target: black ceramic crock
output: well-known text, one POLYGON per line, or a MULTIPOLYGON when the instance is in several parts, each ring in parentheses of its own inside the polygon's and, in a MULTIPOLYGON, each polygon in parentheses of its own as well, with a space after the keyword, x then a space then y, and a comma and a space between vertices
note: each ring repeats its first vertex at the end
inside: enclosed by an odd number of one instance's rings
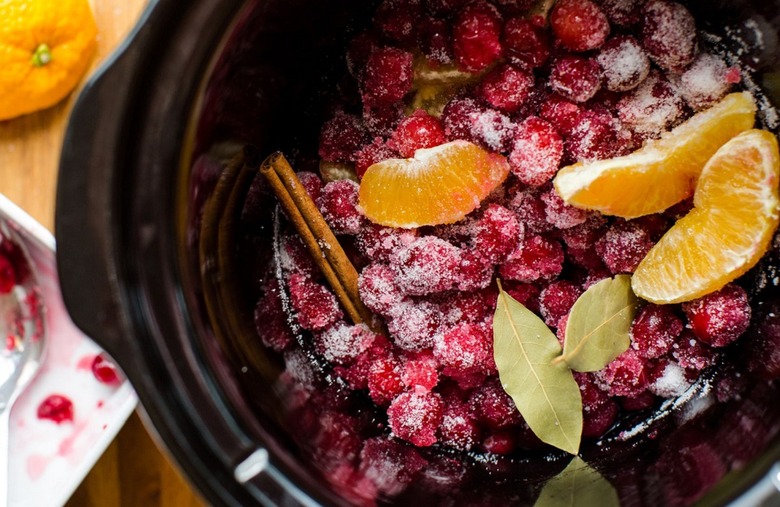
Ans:
MULTIPOLYGON (((323 90, 337 88, 343 69, 344 46, 350 35, 368 22, 372 4, 359 0, 334 2, 293 0, 152 0, 135 31, 108 64, 92 78, 77 101, 65 139, 58 188, 56 219, 59 269, 65 301, 74 321, 118 361, 137 390, 149 423, 163 445, 207 501, 216 505, 347 505, 342 492, 322 481, 281 415, 282 405, 271 385, 276 368, 253 335, 252 302, 242 303, 240 296, 210 307, 203 294, 219 292, 222 273, 199 249, 192 228, 199 208, 215 187, 197 158, 203 153, 219 153, 249 141, 257 147, 251 158, 280 149, 310 151, 328 104, 323 90)), ((780 457, 780 386, 758 380, 746 400, 728 407, 733 414, 749 409, 758 423, 748 428, 732 417, 733 428, 717 431, 719 418, 693 428, 702 442, 731 433, 760 448, 696 499, 703 506, 735 502, 754 506, 772 491, 772 466, 780 457)), ((701 26, 708 32, 738 34, 749 44, 742 51, 743 63, 755 69, 755 79, 770 92, 780 70, 777 36, 780 25, 780 1, 712 1, 691 2, 701 26)), ((620 478, 616 468, 644 471, 643 462, 669 456, 682 437, 673 432, 662 436, 650 455, 641 440, 623 446, 606 441, 597 452, 603 474, 620 478)), ((659 505, 654 489, 664 485, 637 479, 636 491, 628 495, 628 505, 659 505)), ((271 221, 260 217, 256 256, 270 252, 271 221)), ((780 297, 764 293, 762 316, 780 308, 780 297)), ((438 505, 436 492, 398 500, 416 506, 422 499, 438 505)), ((494 489, 488 474, 479 487, 494 489)), ((229 280, 231 290, 242 285, 240 280, 229 280)), ((238 249, 222 256, 247 255, 238 249)))

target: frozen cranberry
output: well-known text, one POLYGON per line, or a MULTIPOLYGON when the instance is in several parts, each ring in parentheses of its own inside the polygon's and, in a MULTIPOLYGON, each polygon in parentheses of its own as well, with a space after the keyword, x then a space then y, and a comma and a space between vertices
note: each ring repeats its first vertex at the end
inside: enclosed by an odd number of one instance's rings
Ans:
POLYGON ((380 33, 388 39, 396 43, 406 46, 414 43, 416 30, 421 20, 421 6, 419 0, 384 0, 375 11, 374 20, 374 24, 380 33))
POLYGON ((560 280, 551 283, 540 292, 539 299, 540 312, 546 324, 551 327, 555 327, 564 315, 568 314, 571 308, 582 293, 582 289, 576 285, 566 280, 560 280))
POLYGON ((363 102, 369 106, 387 106, 399 101, 411 90, 413 77, 412 62, 412 55, 405 51, 390 47, 378 48, 371 53, 367 61, 363 86, 363 102))
POLYGON ((504 290, 513 298, 531 311, 535 312, 539 312, 539 297, 540 289, 535 285, 527 283, 518 283, 516 282, 508 281, 504 283, 504 290))
POLYGON ((448 402, 445 406, 439 427, 439 433, 440 441, 445 445, 463 451, 469 451, 479 442, 481 435, 479 428, 474 419, 474 414, 467 404, 455 399, 448 402))
POLYGON ((506 262, 500 266, 499 273, 502 278, 524 282, 533 282, 538 280, 549 279, 558 275, 562 270, 564 258, 563 249, 559 242, 540 236, 532 236, 524 239, 520 247, 510 255, 506 262))
POLYGON ((402 378, 402 368, 400 363, 394 356, 385 356, 377 359, 371 364, 368 375, 368 383, 369 395, 374 402, 381 406, 389 404, 392 400, 403 392, 405 387, 402 378))
POLYGON ((622 92, 636 88, 648 75, 650 70, 650 60, 637 40, 630 36, 619 36, 611 39, 604 44, 595 59, 601 67, 606 87, 611 91, 622 92))
POLYGON ((404 350, 413 351, 429 348, 433 342, 433 338, 441 324, 441 315, 436 306, 428 301, 404 301, 391 309, 390 318, 387 323, 388 329, 395 344, 404 350))
POLYGON ((482 255, 472 250, 467 250, 462 253, 456 279, 456 285, 459 291, 472 291, 485 288, 492 282, 494 271, 494 265, 482 255))
POLYGON ((633 349, 628 349, 614 360, 605 368, 596 373, 599 381, 611 396, 635 396, 646 390, 649 381, 647 369, 648 363, 637 355, 633 349))
POLYGON ((358 195, 358 184, 350 180, 337 180, 326 184, 317 203, 325 219, 336 234, 356 234, 360 231, 363 221, 363 216, 357 211, 358 195))
POLYGON ((502 455, 507 455, 512 453, 517 447, 517 439, 514 432, 504 431, 495 431, 489 433, 483 440, 481 446, 484 451, 491 454, 502 455))
POLYGON ((584 410, 583 415, 583 421, 582 436, 589 438, 597 438, 605 434, 612 426, 616 420, 619 412, 619 405, 613 398, 608 398, 596 408, 589 410, 584 410))
POLYGON ((468 322, 477 324, 483 322, 494 312, 497 294, 492 287, 485 289, 478 289, 465 292, 455 291, 444 293, 438 302, 440 306, 443 317, 443 324, 448 326, 468 322))
POLYGON ((390 228, 368 222, 363 225, 356 237, 356 245, 359 251, 368 258, 378 261, 389 261, 391 257, 395 252, 412 244, 417 237, 416 231, 403 229, 390 228))
POLYGON ((255 328, 258 335, 265 346, 280 352, 288 348, 295 340, 288 323, 288 318, 282 302, 282 291, 275 277, 264 286, 263 295, 259 300, 255 308, 254 317, 255 328))
POLYGON ((621 221, 613 224, 597 242, 595 248, 604 263, 613 274, 628 273, 633 273, 640 262, 647 254, 654 244, 647 231, 636 223, 629 221, 621 221))
POLYGON ((563 46, 572 51, 587 51, 597 48, 603 44, 610 30, 608 19, 598 5, 590 0, 559 0, 555 5, 550 16, 550 25, 554 34, 563 46))
POLYGON ((728 93, 733 84, 728 77, 730 69, 721 57, 708 53, 704 53, 699 55, 689 67, 676 79, 676 84, 683 98, 694 111, 698 111, 712 105, 728 93))
POLYGON ((643 24, 641 30, 641 40, 645 49, 656 64, 664 70, 674 72, 682 72, 693 60, 697 51, 697 33, 694 18, 685 6, 679 3, 667 0, 650 0, 645 5, 642 11, 643 24))
POLYGON ((339 323, 326 329, 316 336, 316 345, 317 349, 323 357, 331 363, 336 364, 344 364, 350 362, 360 354, 369 349, 374 340, 375 336, 364 324, 358 325, 348 325, 344 323, 339 323))
POLYGON ((368 308, 377 313, 383 315, 388 315, 392 308, 401 303, 404 298, 396 286, 394 280, 394 273, 387 265, 379 263, 374 263, 365 268, 359 275, 358 284, 359 293, 361 300, 368 308))
POLYGON ((403 109, 403 103, 400 102, 388 105, 372 106, 364 103, 362 115, 365 127, 374 136, 379 136, 385 138, 390 136, 396 127, 405 116, 403 109))
POLYGON ((510 167, 513 173, 525 184, 533 186, 539 186, 552 179, 558 169, 563 153, 563 141, 554 128, 547 122, 537 117, 529 117, 518 126, 515 133, 513 146, 509 157, 510 167))
POLYGON ((480 386, 473 392, 469 400, 470 405, 479 422, 485 425, 489 428, 497 430, 504 429, 519 425, 522 421, 520 414, 514 402, 503 389, 497 379, 491 379, 480 386))
POLYGON ((505 260, 516 248, 522 240, 524 229, 513 212, 506 208, 497 204, 490 204, 483 213, 482 217, 478 220, 474 237, 474 249, 490 263, 499 263, 505 260))
POLYGON ((568 248, 573 248, 592 249, 596 241, 602 236, 605 231, 606 220, 602 215, 593 213, 589 215, 587 219, 582 223, 572 227, 565 229, 559 231, 559 235, 568 248))
POLYGON ((294 273, 288 279, 291 303, 296 313, 296 318, 302 328, 312 330, 321 330, 328 327, 344 316, 333 293, 323 286, 300 274, 294 273))
POLYGON ((318 430, 312 442, 315 453, 315 459, 323 466, 330 467, 354 460, 357 456, 361 447, 361 441, 356 431, 357 422, 352 416, 333 411, 327 411, 320 414, 318 420, 318 430))
POLYGON ((553 91, 574 102, 580 103, 591 99, 601 87, 601 68, 595 60, 573 55, 566 55, 557 59, 553 64, 549 80, 549 84, 553 91))
POLYGON ((416 388, 416 391, 403 393, 392 401, 388 409, 388 416, 390 427, 395 435, 419 447, 427 447, 437 443, 436 432, 441 420, 442 408, 441 398, 438 394, 416 388))
POLYGON ((334 117, 323 125, 321 132, 318 154, 322 159, 335 162, 353 162, 355 152, 361 147, 366 137, 365 128, 360 118, 339 111, 334 117))
POLYGON ((632 346, 639 356, 650 359, 661 357, 671 350, 676 340, 680 335, 683 329, 683 323, 669 306, 661 306, 649 304, 638 312, 632 324, 630 333, 632 346))
POLYGON ((114 385, 121 383, 121 375, 118 368, 114 362, 106 357, 104 354, 97 354, 94 359, 91 366, 91 370, 95 378, 100 382, 105 384, 114 385))
POLYGON ((452 46, 451 26, 446 20, 433 18, 427 18, 419 28, 419 46, 425 56, 429 62, 444 65, 452 63, 454 58, 452 46))
POLYGON ((576 125, 576 122, 582 111, 582 107, 570 101, 557 94, 551 94, 545 98, 540 107, 539 116, 546 120, 559 132, 563 135, 568 135, 576 125))
POLYGON ((459 14, 453 27, 453 42, 455 57, 458 64, 462 69, 471 72, 478 72, 484 69, 498 59, 502 52, 502 48, 500 39, 502 30, 500 13, 495 7, 485 1, 477 1, 466 6, 459 14))
POLYGON ((720 290, 690 302, 683 304, 683 308, 693 332, 699 340, 713 347, 722 347, 733 342, 746 331, 750 323, 751 311, 746 292, 739 286, 735 284, 729 284, 720 290))
POLYGON ((550 56, 550 43, 547 33, 523 17, 517 17, 507 20, 504 27, 503 44, 507 54, 512 62, 530 68, 536 68, 542 66, 550 56))
POLYGON ((403 372, 402 379, 407 388, 414 389, 418 387, 428 391, 433 389, 438 383, 439 379, 437 362, 432 353, 426 349, 420 352, 408 354, 403 363, 403 372))
POLYGON ((39 404, 37 411, 37 416, 39 419, 50 420, 58 424, 65 422, 72 422, 74 418, 74 409, 72 401, 68 397, 58 394, 51 394, 39 404))
POLYGON ((443 291, 451 288, 453 284, 452 273, 456 271, 459 265, 459 258, 460 250, 448 242, 433 236, 426 236, 418 239, 409 246, 398 251, 391 260, 391 266, 396 276, 396 284, 403 293, 409 295, 424 295, 443 291))
POLYGON ((677 362, 664 358, 648 366, 647 370, 649 383, 648 389, 656 395, 663 398, 674 398, 682 395, 691 385, 691 379, 689 379, 689 373, 677 362))
POLYGON ((478 144, 493 151, 506 152, 511 148, 515 126, 509 117, 498 111, 480 105, 471 98, 455 98, 446 105, 441 115, 445 126, 445 133, 448 140, 462 139, 478 144))
POLYGON ((633 25, 640 21, 640 12, 645 0, 601 0, 601 7, 611 23, 616 25, 625 27, 633 25))
POLYGON ((508 65, 502 65, 494 69, 484 76, 477 89, 478 95, 489 104, 497 109, 509 113, 516 112, 525 102, 528 98, 534 85, 534 78, 532 74, 508 65))
POLYGON ((427 465, 425 459, 411 447, 399 441, 385 437, 376 437, 365 442, 360 454, 359 474, 373 483, 379 492, 390 497, 397 495, 405 489, 419 474, 427 465))
POLYGON ((683 367, 690 371, 698 372, 708 367, 714 363, 717 355, 716 351, 703 343, 697 339, 690 330, 685 329, 674 345, 672 351, 672 357, 683 367))
POLYGON ((388 142, 388 145, 399 153, 403 157, 409 158, 413 157, 416 150, 421 149, 434 147, 444 143, 446 139, 443 125, 439 119, 429 114, 423 110, 417 110, 414 114, 401 121, 388 142))
POLYGON ((526 233, 531 233, 538 234, 552 230, 553 226, 546 220, 545 204, 540 197, 540 193, 536 188, 531 188, 526 190, 517 192, 512 198, 510 202, 510 206, 517 214, 519 219, 524 225, 526 233))
POLYGON ((436 358, 442 366, 449 366, 455 368, 467 369, 482 366, 490 352, 488 346, 489 338, 483 330, 473 324, 464 323, 451 328, 435 338, 433 351, 436 358))
POLYGON ((590 212, 569 205, 565 203, 554 188, 550 187, 549 189, 541 194, 541 198, 545 205, 546 220, 559 229, 567 229, 585 223, 590 215, 590 212))
POLYGON ((316 201, 321 195, 323 184, 322 180, 318 174, 308 171, 301 171, 296 173, 302 185, 313 201, 316 201))
POLYGON ((681 96, 668 81, 657 73, 651 71, 650 75, 634 90, 619 100, 617 104, 618 116, 621 122, 638 133, 650 137, 657 137, 672 127, 683 118, 685 104, 681 96))
POLYGON ((627 154, 635 148, 634 143, 630 135, 626 136, 619 129, 619 122, 611 114, 604 110, 585 110, 577 118, 574 126, 565 142, 565 147, 568 157, 574 161, 584 161, 601 160, 627 154))
POLYGON ((291 272, 303 274, 311 278, 317 277, 320 273, 310 254, 300 238, 297 234, 286 234, 282 237, 279 252, 279 264, 285 272, 291 272))
POLYGON ((355 170, 358 177, 362 178, 368 168, 372 165, 385 160, 398 157, 397 151, 392 148, 380 137, 375 137, 373 141, 359 149, 355 154, 355 170))

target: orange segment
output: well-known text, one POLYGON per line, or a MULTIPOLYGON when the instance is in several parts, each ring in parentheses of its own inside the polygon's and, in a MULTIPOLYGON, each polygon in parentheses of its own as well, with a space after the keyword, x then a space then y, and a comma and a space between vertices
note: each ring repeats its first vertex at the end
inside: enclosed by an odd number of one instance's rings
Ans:
POLYGON ((506 178, 509 172, 508 162, 502 156, 485 150, 469 142, 458 140, 432 148, 417 150, 414 157, 409 159, 389 159, 369 167, 362 179, 359 192, 359 204, 367 218, 380 225, 407 228, 456 222, 478 207, 481 201, 506 178))
POLYGON ((578 163, 561 169, 554 180, 555 189, 567 203, 580 208, 598 210, 605 214, 629 218, 660 212, 691 195, 697 178, 705 164, 720 146, 739 133, 751 128, 755 120, 756 107, 752 95, 744 92, 729 94, 714 106, 695 115, 657 140, 647 142, 643 148, 627 156, 588 163, 578 163))
POLYGON ((777 193, 780 180, 780 158, 777 140, 771 133, 761 130, 750 130, 737 136, 723 146, 706 165, 701 174, 694 196, 694 209, 672 227, 650 251, 638 267, 632 278, 633 291, 640 297, 658 304, 688 301, 717 290, 743 274, 756 264, 769 247, 774 232, 780 221, 780 198, 777 193))

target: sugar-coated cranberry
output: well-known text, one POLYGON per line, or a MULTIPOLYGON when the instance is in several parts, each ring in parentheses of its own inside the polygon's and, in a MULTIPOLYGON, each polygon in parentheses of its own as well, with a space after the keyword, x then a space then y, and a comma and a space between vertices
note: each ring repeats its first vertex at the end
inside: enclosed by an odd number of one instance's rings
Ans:
POLYGON ((393 400, 387 411, 390 427, 395 435, 419 447, 429 447, 437 442, 436 434, 442 415, 442 403, 439 394, 419 389, 401 394, 393 400))
POLYGON ((568 314, 574 304, 582 293, 582 289, 571 282, 564 280, 553 281, 540 292, 539 299, 540 312, 546 324, 551 327, 555 327, 564 315, 568 314))
POLYGON ((317 204, 325 219, 336 234, 357 234, 360 230, 363 223, 363 217, 357 209, 359 185, 351 180, 338 180, 327 183, 323 188, 317 204))
POLYGON ((601 87, 601 66, 593 59, 572 55, 564 55, 554 61, 549 80, 549 85, 553 91, 574 102, 581 103, 591 99, 601 87))
POLYGON ((423 110, 417 110, 414 114, 401 121, 388 142, 388 145, 395 150, 403 157, 409 158, 414 156, 415 150, 434 147, 444 143, 446 139, 443 125, 439 119, 429 114, 423 110))
POLYGON ((481 444, 482 449, 487 453, 499 455, 507 455, 512 453, 517 447, 517 438, 514 432, 506 431, 492 431, 486 436, 484 438, 481 444))
POLYGON ((373 263, 364 269, 360 274, 358 280, 358 289, 361 300, 368 308, 377 313, 383 315, 388 315, 392 308, 401 303, 404 298, 396 286, 394 281, 395 277, 394 273, 387 265, 379 263, 373 263))
POLYGON ((291 304, 296 313, 297 320, 302 328, 312 330, 321 330, 330 326, 338 320, 343 317, 343 313, 333 293, 325 287, 298 273, 292 273, 288 280, 291 304))
POLYGON ((524 225, 526 233, 538 234, 550 231, 554 228, 547 220, 545 209, 545 204, 541 198, 539 189, 534 188, 530 188, 525 190, 517 192, 511 199, 509 205, 517 214, 519 219, 524 225))
POLYGON ((361 440, 356 430, 358 422, 352 417, 336 411, 326 411, 319 414, 317 431, 312 441, 315 452, 315 458, 319 464, 327 468, 335 466, 341 463, 353 461, 357 456, 361 447, 361 440))
POLYGON ((488 375, 483 368, 477 368, 465 369, 450 367, 443 367, 441 371, 442 376, 447 378, 454 382, 459 388, 466 391, 470 391, 483 384, 488 375))
POLYGON ((481 327, 468 323, 462 323, 449 329, 435 338, 433 352, 440 364, 455 368, 468 369, 482 366, 490 352, 488 345, 489 338, 481 327))
POLYGON ((432 352, 428 350, 424 350, 419 352, 407 354, 403 362, 403 370, 402 379, 407 388, 412 390, 418 388, 425 390, 431 390, 439 383, 438 364, 432 352))
POLYGON ((121 381, 121 374, 117 366, 113 361, 103 354, 96 355, 91 365, 91 370, 94 376, 99 382, 110 385, 118 385, 121 381))
POLYGON ((697 50, 697 32, 694 19, 686 7, 679 3, 667 0, 650 0, 645 5, 642 11, 641 41, 648 54, 659 67, 667 71, 676 72, 681 72, 694 60, 697 50))
POLYGON ((320 196, 324 185, 319 175, 313 172, 307 171, 301 171, 296 173, 302 185, 312 200, 316 202, 320 196))
POLYGON ((617 418, 620 408, 617 402, 612 398, 607 398, 597 409, 591 410, 587 410, 583 412, 583 421, 582 436, 589 438, 597 438, 605 434, 612 426, 617 418))
POLYGON ((455 58, 461 69, 471 72, 478 72, 484 69, 498 59, 502 52, 501 38, 502 26, 501 15, 494 6, 484 1, 477 1, 466 6, 459 14, 453 27, 453 42, 455 58))
POLYGON ((504 429, 519 425, 522 421, 520 414, 514 402, 504 390, 496 378, 491 378, 474 390, 469 400, 470 405, 479 422, 485 425, 489 428, 497 430, 504 429))
POLYGON ((366 222, 357 234, 355 244, 359 251, 368 258, 377 261, 388 262, 393 254, 397 251, 411 245, 418 236, 415 230, 400 229, 382 226, 377 224, 366 222))
POLYGON ((614 360, 605 368, 596 373, 599 381, 611 396, 635 396, 647 389, 649 380, 647 369, 648 365, 647 361, 639 357, 633 349, 628 349, 614 360))
POLYGON ((647 254, 654 244, 647 231, 638 224, 631 221, 615 222, 596 243, 595 249, 607 267, 613 274, 628 273, 633 273, 640 262, 647 254))
POLYGON ((351 162, 354 158, 354 154, 362 145, 366 137, 366 131, 361 119, 343 112, 337 112, 333 118, 324 123, 320 134, 319 149, 318 154, 322 159, 337 162, 351 162))
POLYGON ((37 418, 45 420, 50 420, 58 424, 65 422, 72 422, 74 418, 74 409, 72 401, 66 396, 58 394, 52 394, 45 398, 39 405, 37 409, 37 418))
POLYGON ((529 117, 519 124, 515 132, 512 150, 509 157, 510 168, 520 181, 527 185, 540 186, 552 179, 559 167, 563 152, 563 142, 557 131, 547 122, 537 117, 529 117))
POLYGON ((300 273, 312 278, 317 277, 320 273, 309 252, 303 242, 297 234, 290 233, 282 236, 279 252, 279 264, 285 272, 296 273, 300 273))
POLYGON ((602 215, 593 213, 589 215, 587 219, 582 223, 572 227, 565 229, 559 231, 559 235, 568 248, 572 248, 593 249, 596 241, 603 235, 607 221, 602 215))
POLYGON ((438 301, 443 317, 443 325, 450 326, 467 322, 478 324, 485 321, 494 312, 497 294, 492 287, 488 288, 478 289, 467 291, 454 291, 442 294, 438 301))
POLYGON ((601 7, 611 23, 620 26, 626 27, 634 25, 640 21, 640 12, 645 0, 601 0, 601 7))
POLYGON ((535 312, 539 312, 539 298, 540 288, 535 285, 528 283, 521 283, 510 281, 504 282, 504 290, 513 298, 531 311, 535 312))
POLYGON ((402 378, 403 371, 400 362, 391 355, 377 358, 371 365, 368 374, 368 380, 367 385, 371 399, 380 406, 385 406, 403 392, 405 388, 402 378))
POLYGON ((491 150, 499 152, 506 152, 510 149, 514 134, 515 125, 508 116, 496 110, 482 106, 472 99, 468 98, 455 98, 446 105, 442 113, 442 119, 444 123, 447 140, 463 139, 480 145, 491 150))
POLYGON ((503 43, 507 55, 513 63, 530 68, 536 68, 542 66, 550 56, 550 44, 547 32, 541 29, 528 20, 522 17, 516 17, 507 20, 504 26, 503 43))
POLYGON ((675 83, 683 98, 694 111, 698 111, 712 105, 728 93, 733 84, 728 77, 730 69, 721 57, 708 53, 702 53, 694 61, 679 77, 675 83))
POLYGON ((598 48, 606 39, 610 31, 609 22, 606 16, 596 3, 590 0, 559 0, 555 5, 550 16, 550 26, 558 41, 566 48, 573 51, 586 51, 598 48))
POLYGON ((413 78, 412 61, 413 59, 411 53, 392 47, 377 48, 370 54, 367 62, 364 77, 362 94, 364 103, 369 106, 387 106, 399 101, 411 90, 413 78))
POLYGON ((288 318, 282 302, 282 291, 275 276, 268 281, 263 288, 263 295, 256 304, 254 315, 254 321, 257 334, 265 346, 280 352, 288 348, 295 340, 288 323, 288 318))
POLYGON ((683 324, 681 320, 669 306, 661 306, 649 304, 638 312, 632 324, 630 334, 632 347, 639 356, 650 359, 661 357, 670 351, 683 329, 683 324))
POLYGON ((630 36, 617 36, 607 41, 602 47, 595 59, 601 67, 606 87, 611 91, 622 92, 636 88, 648 75, 650 70, 650 60, 637 40, 630 36))
POLYGON ((671 354, 675 361, 683 367, 692 372, 698 372, 714 364, 717 354, 715 350, 699 341, 690 330, 685 329, 674 345, 671 354))
POLYGON ((558 275, 562 271, 564 258, 563 248, 558 241, 541 236, 535 235, 524 239, 520 247, 511 254, 507 260, 499 267, 499 273, 502 278, 524 282, 533 282, 539 280, 549 279, 558 275))
POLYGON ((365 145, 355 152, 355 170, 358 177, 362 178, 368 168, 372 165, 385 160, 398 157, 398 152, 389 146, 383 138, 379 137, 375 137, 373 141, 365 145))
POLYGON ((689 378, 689 372, 678 363, 672 360, 663 358, 651 364, 650 364, 647 370, 649 383, 648 388, 652 393, 663 398, 672 398, 680 396, 691 386, 691 378, 689 378))
POLYGON ((683 309, 689 321, 689 325, 697 338, 706 344, 715 347, 722 347, 735 341, 746 331, 750 323, 751 309, 745 290, 733 283, 727 285, 720 290, 690 302, 683 304, 683 309))
POLYGON ((384 0, 377 8, 374 15, 374 24, 379 32, 386 38, 395 43, 405 46, 413 44, 415 40, 416 30, 421 20, 421 6, 419 0, 384 0))
POLYGON ((492 70, 483 77, 477 88, 477 94, 486 102, 497 109, 509 113, 515 112, 528 100, 534 85, 534 79, 533 74, 509 65, 501 65, 492 70))
POLYGON ((539 113, 540 117, 546 120, 559 132, 566 137, 577 124, 577 120, 582 112, 582 107, 572 102, 557 94, 552 94, 547 96, 541 105, 539 113))
POLYGON ((387 323, 388 329, 394 342, 399 348, 409 351, 414 351, 431 347, 433 339, 441 324, 441 315, 436 306, 428 301, 405 301, 391 308, 389 319, 387 323))
POLYGON ((385 138, 390 136, 398 124, 405 116, 403 109, 403 102, 393 104, 374 106, 368 104, 364 104, 362 116, 365 127, 371 135, 385 138))
POLYGON ((656 72, 651 71, 650 75, 634 90, 620 99, 617 104, 618 116, 621 122, 638 133, 648 137, 657 137, 672 127, 682 119, 685 109, 684 101, 675 88, 670 84, 668 80, 656 72))
POLYGON ((748 367, 762 378, 769 380, 780 377, 780 307, 760 317, 756 332, 750 335, 746 353, 748 367))
POLYGON ((474 235, 474 247, 477 252, 488 261, 492 263, 499 263, 503 261, 516 249, 523 237, 524 229, 513 212, 499 204, 489 204, 476 224, 476 231, 474 235))
POLYGON ((545 210, 546 220, 558 229, 566 229, 580 225, 586 222, 591 213, 585 210, 579 209, 565 203, 554 188, 550 187, 549 189, 541 194, 541 198, 545 205, 545 210))
POLYGON ((481 435, 480 430, 474 419, 474 414, 467 403, 454 399, 449 399, 445 406, 439 427, 439 437, 442 444, 462 451, 469 451, 479 442, 481 435))
POLYGON ((409 295, 424 295, 439 292, 450 289, 453 285, 452 273, 456 271, 459 265, 460 250, 448 242, 434 236, 423 236, 398 252, 391 258, 391 266, 396 276, 396 284, 403 293, 409 295))
POLYGON ((456 286, 459 291, 472 291, 485 288, 491 284, 495 270, 493 264, 482 255, 476 251, 472 250, 466 250, 461 253, 459 268, 456 273, 456 286))
POLYGON ((577 118, 574 127, 565 142, 565 148, 569 159, 573 161, 585 161, 600 160, 625 155, 637 148, 636 140, 630 132, 622 128, 620 122, 604 109, 593 109, 583 111, 577 118))
POLYGON ((412 448, 399 441, 385 437, 376 437, 366 441, 360 454, 359 474, 373 483, 379 492, 387 496, 394 496, 403 491, 419 474, 421 470, 427 466, 426 460, 412 448))
POLYGON ((315 343, 317 349, 322 356, 331 363, 336 364, 344 364, 350 362, 360 354, 369 349, 375 337, 365 324, 355 325, 350 325, 343 323, 339 323, 326 329, 317 335, 315 343))
POLYGON ((454 58, 452 43, 451 26, 449 22, 443 19, 431 18, 427 18, 422 23, 418 37, 420 48, 428 61, 440 65, 450 64, 454 58))

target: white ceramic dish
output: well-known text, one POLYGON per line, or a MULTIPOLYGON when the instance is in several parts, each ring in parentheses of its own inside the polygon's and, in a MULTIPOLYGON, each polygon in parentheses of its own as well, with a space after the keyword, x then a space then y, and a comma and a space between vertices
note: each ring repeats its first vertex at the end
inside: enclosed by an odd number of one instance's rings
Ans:
POLYGON ((10 419, 9 506, 60 506, 65 503, 119 431, 138 403, 135 394, 127 380, 113 386, 100 383, 91 372, 92 359, 102 350, 76 328, 70 319, 62 301, 54 254, 55 242, 51 233, 6 198, 0 194, 0 220, 8 221, 18 232, 36 276, 45 311, 45 323, 47 327, 47 341, 44 364, 28 389, 20 397, 12 410, 10 419), (41 402, 51 394, 65 395, 73 402, 74 421, 58 423, 37 418, 37 409, 41 402))

